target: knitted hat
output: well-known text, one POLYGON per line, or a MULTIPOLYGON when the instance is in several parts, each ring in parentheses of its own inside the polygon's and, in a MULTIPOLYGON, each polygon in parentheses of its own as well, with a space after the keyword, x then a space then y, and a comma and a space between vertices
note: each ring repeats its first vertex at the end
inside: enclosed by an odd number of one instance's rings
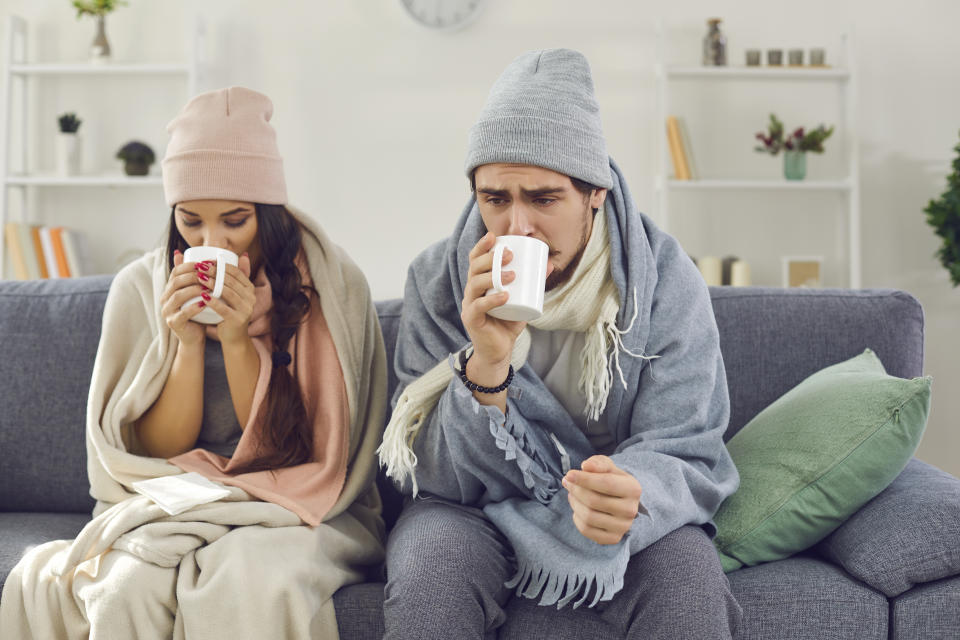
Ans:
POLYGON ((277 146, 275 131, 269 123, 273 112, 272 102, 266 95, 242 87, 231 87, 201 94, 193 98, 166 127, 171 136, 162 165, 163 181, 166 201, 169 206, 185 201, 201 199, 224 199, 267 204, 287 204, 287 197, 282 162, 277 146))
POLYGON ((552 49, 525 53, 510 63, 493 86, 477 122, 470 130, 465 170, 468 176, 478 166, 490 163, 520 163, 544 167, 604 188, 614 187, 589 65, 582 53, 566 49, 552 49))

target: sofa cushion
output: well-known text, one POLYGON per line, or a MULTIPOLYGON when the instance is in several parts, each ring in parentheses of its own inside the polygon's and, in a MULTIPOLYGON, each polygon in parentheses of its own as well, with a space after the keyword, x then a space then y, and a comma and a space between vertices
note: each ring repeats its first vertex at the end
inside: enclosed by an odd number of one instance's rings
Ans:
POLYGON ((929 409, 931 380, 927 378, 902 379, 887 375, 877 356, 869 348, 860 355, 815 373, 764 410, 729 441, 728 448, 742 480, 739 490, 722 504, 714 519, 719 532, 714 541, 726 571, 786 557, 818 542, 893 481, 912 456, 924 430, 929 409))
POLYGON ((949 578, 917 586, 891 601, 891 631, 890 640, 956 640, 960 635, 960 576, 949 578))
POLYGON ((851 575, 891 597, 895 597, 916 585, 960 574, 960 479, 914 458, 888 487, 851 517, 815 548, 819 554, 843 567, 851 575))
POLYGON ((32 511, 90 512, 93 507, 86 470, 85 428, 87 395, 101 328, 102 312, 111 279, 110 275, 84 278, 0 283, 0 379, 3 383, 0 387, 0 502, 7 511, 32 511))
POLYGON ((731 413, 726 439, 730 438, 764 408, 810 375, 829 365, 853 357, 869 347, 878 354, 890 375, 902 378, 913 378, 922 374, 924 319, 921 304, 907 292, 888 289, 855 290, 742 287, 711 287, 710 291, 730 393, 731 413))
POLYGON ((841 568, 803 554, 783 560, 742 569, 728 574, 732 592, 743 609, 743 619, 737 640, 814 640, 888 638, 889 607, 887 599, 880 593, 852 579, 841 568))
POLYGON ((0 587, 4 583, 11 570, 29 550, 41 544, 54 540, 73 539, 91 518, 88 514, 64 513, 0 512, 0 587))

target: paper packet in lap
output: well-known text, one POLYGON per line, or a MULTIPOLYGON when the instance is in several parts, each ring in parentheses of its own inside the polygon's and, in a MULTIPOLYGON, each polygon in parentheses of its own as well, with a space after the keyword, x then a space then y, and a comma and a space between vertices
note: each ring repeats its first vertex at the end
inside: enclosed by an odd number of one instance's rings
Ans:
POLYGON ((222 485, 213 482, 195 472, 161 477, 132 483, 134 490, 152 500, 170 515, 177 515, 195 506, 219 500, 230 495, 230 491, 222 485))

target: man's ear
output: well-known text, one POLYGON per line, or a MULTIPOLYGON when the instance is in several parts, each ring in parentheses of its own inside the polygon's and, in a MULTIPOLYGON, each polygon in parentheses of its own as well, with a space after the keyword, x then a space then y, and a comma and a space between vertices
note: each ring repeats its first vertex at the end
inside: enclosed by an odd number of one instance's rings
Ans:
POLYGON ((603 188, 600 188, 593 191, 590 198, 590 209, 598 209, 602 207, 605 201, 607 193, 607 189, 603 188))

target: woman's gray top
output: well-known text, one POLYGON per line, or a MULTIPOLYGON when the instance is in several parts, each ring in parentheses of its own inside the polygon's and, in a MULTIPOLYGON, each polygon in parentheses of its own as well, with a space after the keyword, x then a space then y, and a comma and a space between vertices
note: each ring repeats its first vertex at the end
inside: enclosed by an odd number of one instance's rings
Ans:
POLYGON ((242 434, 241 426, 237 420, 228 384, 221 343, 208 337, 205 342, 203 403, 203 414, 201 430, 195 446, 226 457, 232 456, 242 434))

